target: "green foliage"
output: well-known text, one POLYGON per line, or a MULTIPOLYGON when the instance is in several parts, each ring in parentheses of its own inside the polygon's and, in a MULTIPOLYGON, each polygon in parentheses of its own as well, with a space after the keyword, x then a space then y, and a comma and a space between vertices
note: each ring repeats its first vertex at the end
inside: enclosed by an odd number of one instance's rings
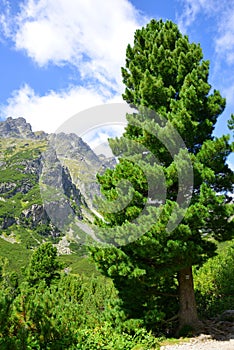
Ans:
MULTIPOLYGON (((143 315, 138 315, 139 318, 129 319, 127 313, 123 312, 121 299, 111 280, 101 276, 61 274, 59 279, 52 279, 49 287, 46 283, 44 278, 35 284, 24 282, 18 287, 16 275, 8 272, 7 262, 4 258, 0 265, 1 276, 0 289, 0 349, 65 349, 81 349, 85 350, 94 349, 132 349, 158 349, 157 339, 143 328, 143 315)), ((200 308, 209 316, 228 308, 232 305, 233 301, 232 281, 230 279, 233 275, 233 242, 220 247, 218 256, 209 260, 195 275, 195 283, 200 308), (230 296, 232 292, 232 300, 230 296)), ((153 325, 159 316, 160 310, 153 309, 153 301, 152 299, 146 316, 153 325)), ((162 295, 158 294, 158 301, 168 309, 171 300, 165 296, 165 284, 162 280, 162 295)), ((134 282, 129 291, 133 300, 137 286, 134 282)), ((187 334, 189 328, 182 328, 182 332, 187 334)), ((70 265, 74 258, 67 260, 67 264, 70 265)), ((166 284, 171 285, 169 279, 166 284)), ((136 303, 133 307, 137 309, 136 303)), ((152 295, 153 300, 156 295, 152 295)))
MULTIPOLYGON (((49 223, 34 227, 31 219, 22 217, 22 212, 41 202, 38 176, 33 167, 41 153, 46 147, 46 142, 29 140, 0 140, 1 182, 6 188, 0 202, 0 224, 7 239, 13 238, 22 245, 0 239, 1 256, 0 267, 0 348, 4 350, 68 349, 103 349, 146 350, 159 348, 154 335, 164 332, 165 320, 178 312, 178 287, 177 274, 183 268, 202 263, 210 257, 214 256, 217 242, 233 238, 233 207, 228 196, 233 187, 233 174, 226 164, 226 159, 233 149, 228 137, 214 138, 212 134, 217 119, 225 106, 225 101, 217 90, 212 91, 208 81, 209 63, 203 60, 201 46, 189 42, 188 37, 181 34, 176 25, 169 21, 165 22, 152 20, 146 27, 136 31, 134 45, 127 48, 126 67, 121 70, 126 88, 123 98, 130 104, 139 107, 140 114, 129 115, 124 137, 109 141, 114 153, 119 159, 117 166, 98 176, 102 192, 108 201, 99 198, 98 203, 104 219, 96 218, 96 222, 101 228, 100 237, 109 243, 108 238, 118 244, 118 248, 111 245, 90 247, 90 252, 99 269, 106 277, 94 272, 94 265, 81 256, 87 253, 73 242, 70 247, 76 254, 58 257, 56 248, 49 242, 38 246, 49 232, 49 223), (167 231, 167 225, 173 211, 175 222, 182 209, 176 202, 179 184, 177 170, 185 174, 188 170, 186 152, 179 148, 172 157, 163 140, 175 141, 171 125, 177 129, 187 146, 194 171, 194 184, 192 200, 182 222, 171 232, 167 231), (148 178, 154 185, 151 204, 147 203, 149 192, 148 178), (146 211, 137 225, 130 225, 146 207, 146 211), (144 106, 159 114, 158 124, 150 112, 144 106), (12 219, 13 224, 5 229, 5 219, 12 219), (109 236, 109 228, 114 228, 112 237, 109 236), (26 273, 22 276, 20 270, 23 266, 26 273), (166 188, 162 186, 164 179, 166 188), (21 226, 14 224, 20 222, 21 226)), ((200 309, 206 315, 212 315, 233 305, 233 241, 195 273, 195 286, 200 309)), ((70 198, 74 208, 79 209, 74 199, 70 198)), ((228 126, 233 130, 233 115, 228 126)), ((76 172, 76 165, 70 162, 70 166, 76 172)), ((187 327, 180 331, 187 333, 191 329, 187 327)))
MULTIPOLYGON (((34 204, 42 205, 42 202, 38 180, 39 180, 39 160, 41 153, 46 149, 46 142, 42 141, 15 139, 8 138, 4 139, 0 139, 0 143, 1 153, 0 157, 1 163, 1 167, 0 172, 2 191, 0 203, 0 224, 4 231, 8 228, 12 231, 19 231, 16 227, 12 227, 16 222, 27 229, 35 230, 35 223, 32 219, 32 214, 30 217, 26 217, 27 210, 30 210, 34 204)), ((26 246, 30 246, 28 241, 26 246)))
POLYGON ((95 329, 90 332, 90 330, 84 330, 82 333, 80 342, 76 349, 82 350, 91 349, 97 350, 102 349, 110 350, 114 349, 119 350, 154 350, 159 349, 158 343, 154 337, 143 329, 136 330, 135 335, 131 335, 125 332, 119 333, 114 330, 110 328, 108 324, 104 324, 104 326, 95 329))
POLYGON ((25 266, 28 264, 31 254, 32 253, 28 250, 22 245, 15 243, 13 244, 8 242, 1 238, 0 239, 0 257, 8 259, 8 264, 6 268, 8 272, 12 272, 15 271, 19 276, 21 273, 21 269, 26 267, 25 266))
MULTIPOLYGON (((7 271, 11 272, 15 271, 21 280, 23 279, 22 272, 25 272, 26 266, 29 264, 30 258, 33 252, 31 248, 36 249, 42 241, 42 237, 34 232, 28 229, 19 226, 15 227, 13 225, 12 230, 7 230, 9 235, 12 231, 15 233, 17 240, 21 243, 10 243, 0 237, 0 257, 8 259, 8 263, 6 267, 7 271)), ((84 251, 87 253, 85 249, 81 249, 81 251, 78 251, 73 254, 69 255, 63 255, 56 257, 61 265, 70 269, 73 274, 84 274, 88 276, 97 275, 101 275, 97 271, 93 262, 85 256, 83 256, 84 251)))
POLYGON ((42 201, 40 193, 40 188, 38 183, 37 182, 31 190, 30 190, 25 194, 24 195, 21 200, 21 204, 24 209, 28 209, 29 208, 34 204, 38 204, 38 205, 42 204, 42 201))
POLYGON ((58 256, 58 260, 71 271, 72 274, 81 275, 91 276, 94 275, 100 275, 100 274, 96 269, 95 265, 93 261, 87 257, 80 256, 80 253, 76 253, 78 254, 74 254, 64 255, 58 256))
POLYGON ((73 350, 78 349, 86 350, 95 349, 130 349, 158 349, 156 338, 144 329, 135 324, 125 324, 125 316, 121 311, 119 307, 120 300, 111 280, 100 276, 75 275, 63 273, 55 276, 56 270, 59 266, 56 255, 56 249, 49 243, 44 243, 34 252, 31 258, 26 279, 18 286, 17 276, 13 273, 9 274, 6 269, 7 263, 6 259, 2 259, 0 263, 0 345, 1 349, 24 350, 48 349, 52 350, 63 349, 73 350))
POLYGON ((199 312, 204 317, 216 316, 218 314, 233 307, 234 303, 234 240, 224 245, 222 244, 218 251, 218 255, 207 261, 199 270, 195 270, 194 278, 195 288, 197 296, 199 312))
POLYGON ((49 286, 43 281, 33 286, 25 282, 21 283, 19 292, 6 307, 7 295, 4 290, 0 290, 0 297, 1 317, 4 318, 4 322, 0 323, 0 343, 1 349, 59 349, 81 349, 85 350, 94 349, 133 349, 136 345, 140 349, 157 349, 157 340, 143 329, 131 328, 131 330, 123 329, 121 325, 123 318, 118 310, 118 297, 111 281, 101 277, 91 277, 69 275, 63 274, 57 282, 49 286))
MULTIPOLYGON (((10 318, 11 312, 11 306, 14 300, 18 293, 18 281, 17 274, 14 272, 8 272, 7 270, 8 260, 5 258, 0 258, 0 314, 0 340, 2 335, 3 336, 7 335, 8 331, 8 324, 7 320, 10 318)), ((1 344, 1 339, 0 342, 1 344)))
POLYGON ((33 253, 28 267, 27 274, 27 280, 32 286, 44 280, 46 284, 49 285, 51 284, 52 280, 59 277, 59 272, 63 265, 58 261, 57 256, 57 248, 53 246, 51 242, 47 242, 40 245, 33 253))
POLYGON ((234 113, 233 115, 232 113, 231 118, 228 122, 228 125, 230 130, 234 130, 234 113))
MULTIPOLYGON (((126 67, 122 69, 123 81, 126 87, 123 97, 130 105, 136 106, 139 112, 127 116, 128 124, 122 137, 109 141, 113 153, 120 160, 114 169, 107 169, 98 179, 105 199, 97 200, 103 220, 97 218, 96 223, 100 226, 99 237, 110 245, 91 247, 91 254, 101 272, 112 278, 122 300, 125 312, 131 317, 144 319, 146 326, 156 327, 157 323, 176 314, 185 299, 181 298, 179 306, 176 289, 186 288, 175 280, 183 269, 202 263, 215 254, 216 242, 232 239, 234 232, 234 222, 230 219, 234 212, 234 206, 230 202, 229 192, 233 191, 234 174, 225 162, 232 151, 228 136, 216 138, 212 135, 217 119, 224 109, 225 101, 217 90, 212 91, 208 82, 209 62, 204 60, 200 44, 190 43, 187 36, 183 36, 176 25, 170 21, 152 20, 146 26, 136 31, 133 46, 128 45, 126 53, 126 67), (177 200, 178 188, 187 186, 186 180, 179 184, 179 173, 194 179, 194 185, 185 190, 183 200, 177 200), (167 229, 168 222, 176 222, 180 216, 184 219, 171 231, 167 229), (181 136, 188 150, 187 154, 182 144, 175 136, 175 128, 181 136), (192 196, 189 208, 184 212, 183 207, 190 192, 192 196), (193 167, 193 174, 188 172, 190 161, 193 167), (149 183, 153 184, 153 188, 149 194, 149 183), (131 189, 126 183, 131 182, 131 189)), ((192 283, 188 295, 194 293, 192 283)))
POLYGON ((122 68, 123 80, 126 86, 125 94, 123 96, 127 102, 136 106, 143 105, 168 118, 177 129, 188 147, 193 149, 203 142, 207 138, 207 134, 211 135, 214 124, 218 116, 223 110, 225 105, 225 101, 216 90, 210 95, 210 86, 208 82, 209 62, 202 60, 203 56, 200 45, 189 43, 188 37, 181 34, 175 24, 170 21, 165 22, 153 20, 144 28, 137 30, 135 34, 133 48, 129 45, 126 52, 126 68, 122 68))

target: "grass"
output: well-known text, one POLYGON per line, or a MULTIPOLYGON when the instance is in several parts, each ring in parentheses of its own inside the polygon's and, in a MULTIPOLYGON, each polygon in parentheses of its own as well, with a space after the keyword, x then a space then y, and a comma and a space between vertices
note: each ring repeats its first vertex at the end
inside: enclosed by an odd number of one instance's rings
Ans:
POLYGON ((70 268, 72 274, 85 274, 86 276, 99 275, 101 274, 96 270, 95 264, 86 257, 81 257, 75 254, 71 254, 73 255, 62 255, 58 257, 59 260, 64 263, 65 266, 70 268))
POLYGON ((26 267, 28 264, 32 251, 29 250, 25 248, 22 244, 14 243, 13 244, 4 240, 4 239, 0 238, 0 256, 7 259, 8 260, 7 271, 11 272, 14 271, 20 276, 22 276, 22 269, 26 267))
MULTIPOLYGON (((0 224, 7 217, 19 219, 23 222, 20 226, 14 224, 7 229, 0 231, 0 235, 3 234, 9 236, 12 232, 17 242, 18 243, 11 243, 0 237, 0 257, 7 258, 9 262, 7 268, 10 271, 14 271, 20 276, 22 276, 22 271, 28 263, 31 255, 33 251, 42 241, 51 239, 41 234, 41 230, 45 228, 41 226, 36 228, 32 227, 32 222, 28 222, 28 220, 21 217, 21 213, 25 210, 29 208, 34 204, 42 204, 41 193, 36 174, 25 173, 25 162, 31 161, 38 158, 38 156, 46 150, 47 144, 47 140, 18 139, 17 138, 0 138, 0 161, 3 162, 0 173, 1 183, 14 184, 17 188, 27 183, 33 187, 25 194, 15 191, 15 187, 9 185, 9 191, 2 194, 0 202, 0 224)), ((89 276, 94 274, 98 274, 94 265, 87 257, 81 257, 87 253, 82 246, 80 249, 75 243, 71 243, 72 255, 58 256, 59 260, 63 262, 65 266, 71 268, 71 273, 78 274, 85 274, 89 276)), ((77 161, 71 161, 69 165, 73 170, 73 174, 82 173, 82 168, 83 164, 77 168, 77 161)), ((79 236, 82 236, 82 232, 78 232, 79 236)))
MULTIPOLYGON (((31 256, 33 249, 27 249, 25 245, 26 241, 26 235, 28 239, 35 240, 34 235, 36 233, 25 232, 25 234, 23 235, 19 233, 20 239, 24 242, 20 243, 11 243, 6 241, 2 238, 0 238, 0 257, 7 258, 8 262, 7 270, 10 272, 15 271, 21 278, 22 274, 22 270, 27 266, 31 256)), ((58 256, 59 261, 64 263, 64 266, 69 268, 72 274, 84 274, 88 276, 97 275, 101 275, 96 269, 95 264, 86 257, 82 257, 77 254, 72 254, 70 255, 64 255, 58 256)))
POLYGON ((1 138, 0 141, 0 147, 1 153, 0 157, 1 159, 5 158, 5 160, 10 160, 13 156, 13 159, 21 158, 22 160, 22 153, 24 153, 23 159, 26 155, 31 158, 33 152, 36 156, 37 150, 40 150, 42 152, 46 150, 47 142, 48 141, 42 140, 23 139, 7 138, 1 138))
POLYGON ((178 345, 185 342, 189 342, 190 340, 190 338, 186 337, 185 338, 181 337, 182 338, 177 339, 179 338, 166 338, 160 339, 159 337, 159 342, 160 346, 177 345, 178 345))
POLYGON ((0 160, 4 162, 0 170, 1 183, 5 183, 8 188, 1 196, 0 209, 0 218, 11 217, 18 218, 23 210, 36 203, 41 204, 41 200, 39 184, 37 182, 37 175, 32 173, 25 173, 25 162, 35 160, 46 148, 46 141, 25 140, 6 138, 8 139, 0 139, 0 160), (16 191, 23 186, 30 186, 31 188, 26 195, 16 191))

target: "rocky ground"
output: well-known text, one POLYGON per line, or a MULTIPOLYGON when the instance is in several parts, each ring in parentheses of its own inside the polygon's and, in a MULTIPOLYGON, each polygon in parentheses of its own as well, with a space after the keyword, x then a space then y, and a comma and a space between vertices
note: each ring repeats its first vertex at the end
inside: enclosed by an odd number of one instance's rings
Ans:
POLYGON ((159 349, 164 350, 234 350, 234 339, 224 340, 216 340, 208 337, 204 335, 201 335, 201 336, 193 338, 188 342, 186 343, 182 343, 178 345, 171 345, 163 346, 159 349))
POLYGON ((201 327, 200 334, 192 338, 187 342, 183 342, 179 344, 173 345, 166 345, 161 347, 161 350, 234 350, 234 310, 227 310, 220 316, 211 320, 207 320, 202 322, 201 327))

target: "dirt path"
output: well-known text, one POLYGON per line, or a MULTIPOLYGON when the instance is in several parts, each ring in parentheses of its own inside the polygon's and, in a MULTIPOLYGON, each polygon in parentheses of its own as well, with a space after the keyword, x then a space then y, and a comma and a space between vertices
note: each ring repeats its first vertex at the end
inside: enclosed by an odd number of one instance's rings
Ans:
POLYGON ((161 346, 160 350, 234 350, 234 310, 226 310, 223 314, 215 318, 210 320, 202 321, 201 324, 200 335, 195 336, 185 343, 181 343, 176 345, 171 345, 161 346))
POLYGON ((185 343, 178 345, 172 345, 163 346, 159 349, 161 350, 234 350, 234 339, 218 341, 219 340, 207 339, 201 339, 201 335, 200 337, 192 338, 189 343, 185 343))

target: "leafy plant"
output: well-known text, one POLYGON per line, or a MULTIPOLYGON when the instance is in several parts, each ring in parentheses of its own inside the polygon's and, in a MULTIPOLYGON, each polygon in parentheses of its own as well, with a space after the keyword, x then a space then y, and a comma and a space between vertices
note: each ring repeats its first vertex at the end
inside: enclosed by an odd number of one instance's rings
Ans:
POLYGON ((234 302, 234 240, 221 246, 218 251, 218 255, 207 261, 199 270, 195 270, 194 279, 199 311, 202 316, 205 317, 215 316, 220 313, 228 309, 232 309, 234 302))

